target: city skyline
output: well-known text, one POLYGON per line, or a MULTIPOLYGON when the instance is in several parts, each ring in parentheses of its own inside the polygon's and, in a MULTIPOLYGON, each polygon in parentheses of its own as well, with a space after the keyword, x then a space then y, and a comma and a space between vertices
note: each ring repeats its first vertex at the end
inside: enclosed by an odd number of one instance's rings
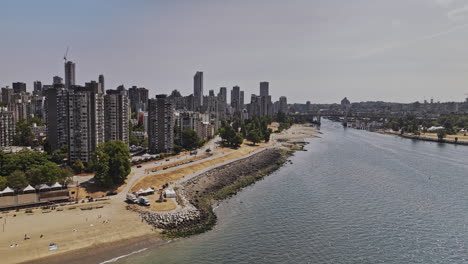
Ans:
POLYGON ((1 3, 6 12, 5 23, 0 24, 0 34, 6 39, 0 52, 0 86, 10 85, 14 82, 25 82, 31 92, 34 81, 38 80, 45 84, 51 84, 53 75, 64 77, 62 56, 69 45, 68 59, 76 64, 76 84, 97 80, 99 74, 106 76, 106 86, 111 90, 123 83, 127 89, 133 85, 149 88, 151 97, 177 89, 185 96, 193 92, 192 77, 195 71, 204 71, 204 91, 239 85, 247 95, 257 93, 259 81, 269 80, 274 95, 279 97, 282 90, 288 90, 288 103, 304 103, 304 97, 314 103, 336 103, 346 95, 352 102, 365 101, 413 102, 433 99, 437 101, 463 101, 468 91, 468 58, 463 49, 467 40, 462 33, 468 29, 463 2, 440 0, 404 2, 377 3, 361 0, 351 4, 334 1, 293 1, 286 7, 280 1, 230 2, 217 3, 213 1, 174 3, 139 1, 135 2, 115 1, 64 3, 57 1, 26 1, 28 8, 21 2, 1 3))

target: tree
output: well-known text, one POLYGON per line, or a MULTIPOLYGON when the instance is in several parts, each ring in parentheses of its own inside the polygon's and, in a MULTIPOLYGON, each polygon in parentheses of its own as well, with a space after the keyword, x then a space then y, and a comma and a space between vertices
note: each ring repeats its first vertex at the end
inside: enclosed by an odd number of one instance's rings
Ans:
POLYGON ((123 184, 131 170, 130 154, 128 148, 123 141, 118 140, 116 141, 110 141, 102 143, 99 145, 95 153, 93 161, 96 173, 95 175, 95 179, 97 183, 104 187, 110 187, 114 186, 118 184, 123 184))
POLYGON ((36 165, 26 172, 27 178, 30 184, 35 185, 44 184, 44 183, 48 184, 52 184, 56 182, 64 183, 68 182, 68 178, 72 177, 72 173, 67 169, 59 167, 58 165, 52 162, 47 162, 43 164, 36 165))
POLYGON ((243 143, 243 138, 241 134, 242 133, 236 133, 233 139, 232 140, 232 146, 237 148, 238 147, 243 143))
POLYGON ((129 137, 129 142, 131 146, 137 146, 141 143, 139 141, 135 136, 131 135, 129 137))
POLYGON ((442 140, 446 137, 447 133, 445 129, 440 129, 438 130, 437 131, 437 136, 439 141, 444 141, 442 140))
POLYGON ((265 137, 263 138, 265 142, 269 142, 272 131, 271 127, 270 129, 269 127, 264 134, 263 136, 265 137))
POLYGON ((16 133, 14 137, 14 144, 20 146, 32 146, 33 144, 34 139, 34 135, 28 123, 27 123, 23 118, 16 123, 16 133))
POLYGON ((19 170, 17 170, 13 172, 8 176, 7 177, 9 187, 13 188, 14 189, 21 189, 27 186, 28 185, 28 181, 24 172, 19 170))
POLYGON ((8 181, 6 177, 0 176, 0 190, 4 190, 7 186, 8 185, 8 181))
POLYGON ((72 167, 75 173, 79 174, 83 172, 82 171, 86 168, 85 167, 83 163, 80 159, 76 159, 72 166, 72 167))
POLYGON ((254 146, 255 144, 260 142, 260 135, 259 131, 255 129, 256 130, 250 130, 247 135, 247 140, 251 141, 253 144, 254 146))
POLYGON ((183 132, 182 130, 181 139, 181 144, 183 148, 188 149, 193 149, 197 147, 199 139, 195 131, 194 130, 186 129, 183 132))

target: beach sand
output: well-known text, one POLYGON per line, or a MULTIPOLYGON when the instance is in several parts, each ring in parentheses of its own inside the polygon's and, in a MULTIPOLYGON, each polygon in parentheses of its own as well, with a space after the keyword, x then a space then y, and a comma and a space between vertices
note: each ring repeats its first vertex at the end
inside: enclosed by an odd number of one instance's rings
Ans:
POLYGON ((130 239, 147 235, 152 235, 160 238, 157 232, 152 231, 151 227, 142 222, 138 215, 125 209, 125 203, 111 203, 105 201, 60 207, 63 211, 54 210, 49 213, 41 213, 50 210, 33 209, 33 215, 22 212, 11 212, 7 214, 1 214, 0 239, 0 249, 1 263, 19 263, 50 256, 82 248, 91 247, 95 248, 100 244, 130 239), (80 210, 78 206, 82 207, 97 206, 104 206, 103 208, 90 210, 80 210), (50 243, 54 243, 58 246, 57 250, 49 251, 48 247, 50 243), (31 238, 24 241, 25 234, 31 238), (12 243, 19 246, 11 248, 12 243), (72 210, 68 209, 72 207, 78 208, 72 210))

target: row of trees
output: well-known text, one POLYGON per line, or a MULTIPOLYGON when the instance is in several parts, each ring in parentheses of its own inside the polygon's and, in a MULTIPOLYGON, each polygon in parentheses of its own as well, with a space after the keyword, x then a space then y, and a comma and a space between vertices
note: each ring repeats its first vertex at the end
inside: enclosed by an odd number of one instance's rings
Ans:
POLYGON ((391 129, 395 131, 401 131, 404 133, 415 133, 426 132, 424 131, 420 131, 420 127, 427 128, 434 126, 439 126, 443 127, 446 134, 455 134, 462 128, 468 128, 468 115, 448 114, 450 115, 444 115, 435 120, 421 119, 417 118, 412 115, 407 115, 402 117, 391 119, 386 123, 384 125, 385 128, 391 129))
POLYGON ((227 121, 223 121, 218 133, 222 139, 223 145, 236 148, 240 146, 244 139, 251 141, 254 145, 262 141, 269 142, 272 131, 268 126, 274 119, 269 116, 261 118, 254 117, 250 119, 245 120, 242 122, 237 118, 227 121))
POLYGON ((69 179, 73 175, 69 169, 60 167, 55 163, 50 160, 50 156, 45 153, 39 153, 28 150, 24 150, 14 154, 7 154, 3 152, 0 152, 0 175, 0 190, 8 186, 15 189, 20 189, 25 187, 29 184, 34 186, 40 184, 51 184, 57 182, 64 184, 68 183, 69 179))

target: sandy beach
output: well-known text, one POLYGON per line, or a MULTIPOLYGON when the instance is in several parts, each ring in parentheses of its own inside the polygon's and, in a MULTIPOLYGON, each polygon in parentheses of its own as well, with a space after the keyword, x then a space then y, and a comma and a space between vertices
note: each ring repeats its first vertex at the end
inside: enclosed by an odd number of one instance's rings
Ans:
MULTIPOLYGON (((124 187, 119 188, 119 194, 105 201, 81 203, 57 207, 60 210, 43 210, 39 208, 33 209, 33 214, 26 214, 23 209, 17 212, 0 213, 0 254, 3 263, 35 263, 99 263, 106 260, 130 253, 136 250, 168 242, 160 234, 161 230, 157 230, 143 221, 137 213, 126 209, 125 194, 131 190, 135 190, 141 187, 158 186, 166 182, 174 182, 182 180, 196 174, 201 171, 206 171, 226 163, 233 162, 262 149, 280 147, 288 140, 301 140, 317 136, 317 130, 311 127, 299 125, 295 125, 289 129, 280 133, 273 134, 270 142, 257 145, 244 144, 241 148, 235 150, 212 146, 213 154, 210 158, 201 159, 156 173, 147 173, 150 168, 163 165, 152 162, 142 166, 141 168, 133 167, 131 176, 124 187), (58 250, 48 250, 51 243, 58 245, 58 250), (91 210, 81 210, 82 207, 95 207, 91 210), (24 240, 25 234, 31 239, 24 240)), ((168 206, 160 206, 161 210, 171 210, 174 205, 168 204, 168 206)))

